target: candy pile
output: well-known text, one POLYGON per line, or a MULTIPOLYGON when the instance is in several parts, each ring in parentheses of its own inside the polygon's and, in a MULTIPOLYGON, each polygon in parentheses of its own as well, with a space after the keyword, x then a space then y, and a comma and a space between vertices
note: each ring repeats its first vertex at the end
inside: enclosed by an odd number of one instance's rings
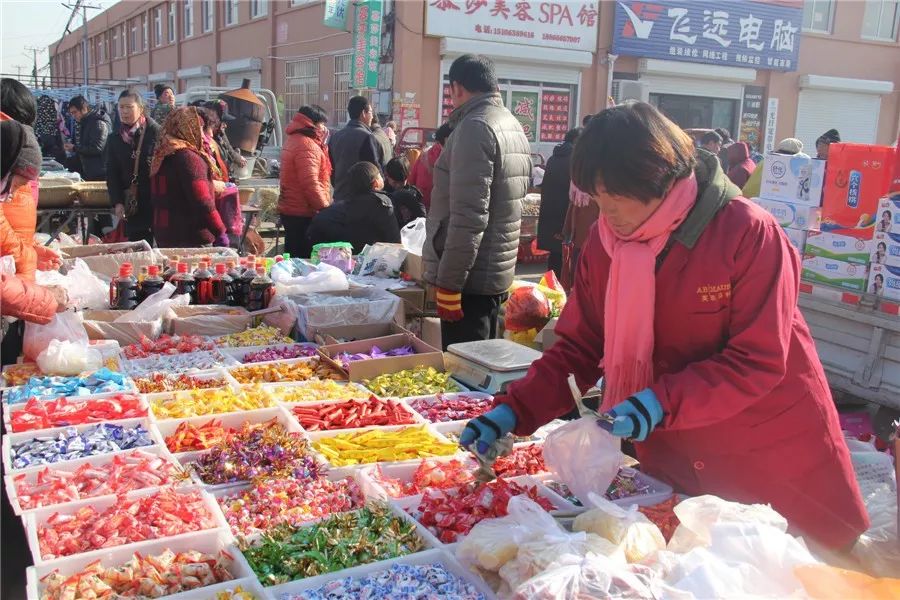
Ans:
POLYGON ((185 478, 179 467, 155 454, 140 449, 126 454, 116 455, 106 462, 94 465, 87 463, 82 465, 74 472, 48 468, 43 469, 35 475, 20 474, 13 477, 14 483, 20 506, 25 510, 109 494, 120 494, 137 489, 164 485, 185 478))
POLYGON ((387 477, 383 472, 380 466, 376 466, 371 472, 371 476, 392 498, 398 498, 420 494, 426 489, 430 488, 439 489, 454 488, 466 485, 474 481, 474 463, 454 459, 446 462, 440 462, 436 460, 423 460, 418 466, 413 474, 411 481, 405 482, 399 479, 387 477))
POLYGON ((651 491, 651 485, 642 482, 637 478, 638 472, 630 467, 623 467, 619 471, 611 483, 605 495, 608 500, 617 500, 636 496, 649 494, 651 491))
POLYGON ((323 361, 314 358, 293 363, 273 363, 243 366, 231 369, 230 373, 240 384, 257 383, 292 382, 304 381, 316 378, 321 379, 345 380, 344 375, 335 370, 323 361))
POLYGON ((61 396, 82 396, 110 392, 131 391, 132 386, 122 373, 114 372, 107 369, 101 369, 85 377, 63 377, 49 376, 33 377, 23 386, 6 390, 3 395, 5 402, 9 404, 24 402, 32 397, 43 398, 53 398, 61 396))
POLYGON ((234 428, 222 426, 221 421, 213 419, 197 426, 185 421, 179 424, 174 432, 164 439, 167 449, 171 452, 176 453, 205 450, 223 442, 227 437, 236 432, 234 428))
POLYGON ((92 506, 85 506, 70 514, 55 513, 39 526, 37 533, 41 557, 45 560, 135 542, 166 537, 213 528, 217 525, 200 492, 177 493, 174 489, 166 488, 152 495, 130 499, 120 496, 114 504, 101 511, 92 506))
POLYGON ((156 418, 162 420, 259 409, 272 406, 274 402, 269 395, 258 389, 246 389, 240 392, 235 392, 227 388, 221 389, 181 391, 167 397, 155 398, 150 401, 152 411, 156 418))
POLYGON ((361 507, 364 502, 362 492, 355 480, 349 477, 335 482, 325 479, 300 481, 292 479, 275 479, 256 482, 250 489, 217 499, 234 534, 246 535, 269 530, 280 525, 296 526, 308 521, 335 513, 350 511, 361 507))
POLYGON ((374 429, 366 431, 340 434, 332 437, 324 437, 312 443, 313 447, 324 456, 334 466, 340 467, 366 463, 400 461, 437 456, 448 456, 456 453, 458 447, 454 444, 443 442, 421 426, 389 431, 374 429))
POLYGON ((154 443, 148 430, 141 423, 131 427, 103 423, 80 432, 74 427, 69 427, 54 436, 38 436, 29 441, 11 445, 11 457, 12 468, 17 469, 53 463, 153 445, 154 443))
POLYGON ((439 394, 434 397, 418 398, 410 401, 410 406, 430 422, 435 423, 470 419, 482 415, 493 407, 493 397, 479 397, 463 394, 457 394, 449 395, 439 394))
POLYGON ((411 355, 416 353, 411 345, 405 345, 400 347, 383 351, 377 346, 373 346, 369 352, 357 353, 350 353, 346 352, 340 353, 333 358, 336 362, 346 369, 351 362, 362 360, 411 355))
POLYGON ((220 591, 217 592, 215 598, 209 600, 262 600, 253 593, 245 589, 239 585, 234 588, 220 591))
POLYGON ((449 373, 440 372, 432 367, 417 367, 417 368, 379 376, 363 382, 366 387, 377 395, 384 397, 407 397, 431 395, 444 392, 457 392, 461 389, 450 377, 449 373))
POLYGON ((384 560, 416 552, 424 548, 424 542, 417 532, 414 524, 396 515, 386 505, 374 503, 352 512, 336 514, 307 527, 296 528, 284 526, 271 531, 256 544, 241 547, 243 554, 263 585, 270 586, 352 567, 361 564, 384 560))
POLYGON ((315 431, 359 428, 371 426, 381 426, 404 425, 417 423, 415 417, 409 410, 399 403, 393 400, 383 400, 372 395, 368 400, 349 400, 341 403, 309 405, 298 405, 293 407, 292 411, 304 428, 309 431, 315 431))
POLYGON ((148 377, 158 372, 164 372, 176 374, 198 370, 208 370, 222 365, 227 360, 217 351, 199 351, 186 354, 159 354, 146 358, 128 361, 123 369, 132 377, 148 377))
POLYGON ((282 334, 279 328, 263 325, 262 326, 248 329, 244 331, 227 335, 217 338, 215 342, 218 346, 227 347, 237 347, 264 346, 278 344, 291 344, 294 340, 282 334))
POLYGON ((670 541, 680 521, 674 512, 674 508, 678 502, 677 497, 673 496, 670 499, 658 504, 651 506, 641 506, 637 509, 661 530, 666 542, 670 541))
POLYGON ((583 503, 575 495, 565 483, 550 480, 552 481, 543 481, 546 486, 569 502, 578 507, 583 507, 583 503))
POLYGON ((295 386, 273 386, 268 391, 278 400, 286 403, 337 400, 346 400, 363 398, 369 395, 368 391, 354 384, 343 384, 330 380, 321 381, 311 380, 295 386))
POLYGON ((318 588, 297 593, 282 594, 281 600, 332 600, 336 598, 399 598, 422 599, 439 598, 443 600, 483 600, 484 596, 474 585, 463 580, 438 563, 424 565, 393 564, 389 569, 376 572, 359 579, 348 577, 329 582, 318 588))
POLYGON ((154 373, 147 376, 133 379, 137 390, 142 393, 156 393, 174 391, 215 388, 227 385, 226 379, 222 376, 214 376, 198 377, 186 374, 172 375, 161 373, 154 373))
POLYGON ((543 446, 539 444, 526 445, 514 448, 511 454, 498 458, 494 463, 493 468, 497 476, 510 477, 525 475, 532 475, 542 473, 548 470, 545 464, 543 456, 543 446))
POLYGON ((34 398, 30 399, 21 410, 11 411, 10 416, 11 429, 13 433, 66 426, 142 417, 147 416, 148 410, 143 404, 139 396, 131 394, 118 394, 111 397, 99 399, 69 400, 64 397, 49 401, 40 401, 34 398))
POLYGON ((164 334, 154 341, 143 335, 139 343, 126 346, 121 349, 127 359, 137 359, 146 358, 158 354, 175 355, 215 349, 215 345, 209 338, 189 334, 172 336, 164 334))
POLYGON ((433 489, 425 489, 419 506, 409 511, 443 543, 455 543, 459 536, 467 534, 477 523, 485 519, 507 516, 507 503, 511 497, 525 494, 546 510, 550 511, 556 509, 547 499, 540 496, 536 486, 523 486, 511 481, 499 479, 477 486, 473 484, 459 488, 445 490, 433 489))
POLYGON ((167 550, 158 555, 143 556, 137 553, 124 565, 104 568, 99 561, 92 562, 83 570, 73 575, 64 575, 55 570, 40 581, 44 588, 40 600, 78 600, 92 598, 124 598, 128 597, 157 598, 223 582, 234 579, 226 567, 233 561, 232 557, 223 551, 218 556, 192 551, 177 553, 167 550))
POLYGON ((251 363, 272 361, 316 356, 317 352, 314 346, 308 345, 294 344, 296 345, 268 348, 244 354, 240 360, 243 363, 251 363))
POLYGON ((30 378, 42 375, 42 372, 36 363, 24 363, 20 364, 10 365, 4 368, 2 375, 4 381, 4 385, 9 386, 19 386, 27 383, 30 378))
POLYGON ((276 418, 264 423, 245 423, 239 431, 199 457, 192 467, 204 484, 212 485, 252 480, 262 476, 273 477, 294 477, 298 479, 316 478, 320 469, 310 452, 308 441, 300 432, 288 432, 276 418))

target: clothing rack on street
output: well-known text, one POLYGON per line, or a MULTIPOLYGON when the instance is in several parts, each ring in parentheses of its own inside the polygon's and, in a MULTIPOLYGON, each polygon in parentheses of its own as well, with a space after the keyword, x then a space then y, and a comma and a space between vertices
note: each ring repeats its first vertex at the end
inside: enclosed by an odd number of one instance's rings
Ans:
POLYGON ((68 207, 37 209, 38 222, 37 231, 51 234, 45 245, 49 246, 70 224, 75 223, 76 229, 80 229, 83 244, 88 245, 90 233, 90 222, 93 217, 113 213, 112 207, 100 208, 82 206, 76 203, 68 207), (54 215, 64 219, 55 225, 51 224, 54 215))

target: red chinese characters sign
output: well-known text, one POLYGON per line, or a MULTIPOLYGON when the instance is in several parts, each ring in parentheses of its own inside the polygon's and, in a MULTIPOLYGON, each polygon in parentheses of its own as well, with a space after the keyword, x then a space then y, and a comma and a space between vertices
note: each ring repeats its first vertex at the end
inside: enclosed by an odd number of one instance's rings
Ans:
POLYGON ((541 110, 540 136, 542 142, 562 142, 569 127, 570 100, 571 96, 569 91, 545 91, 542 93, 541 110))
POLYGON ((378 80, 378 70, 381 54, 382 0, 358 0, 354 10, 355 19, 353 27, 353 51, 351 75, 351 89, 372 89, 377 88, 378 80))
POLYGON ((426 17, 426 34, 431 36, 450 37, 558 48, 592 51, 597 51, 598 1, 582 0, 560 0, 548 2, 508 0, 427 0, 426 17))
POLYGON ((442 96, 442 108, 441 121, 446 122, 454 109, 450 94, 450 85, 444 82, 442 96))

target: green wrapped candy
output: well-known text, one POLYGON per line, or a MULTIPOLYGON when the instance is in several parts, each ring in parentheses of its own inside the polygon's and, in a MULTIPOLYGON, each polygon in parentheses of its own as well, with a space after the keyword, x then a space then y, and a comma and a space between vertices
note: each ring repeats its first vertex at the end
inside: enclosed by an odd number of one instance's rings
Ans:
POLYGON ((449 373, 438 371, 432 367, 416 367, 418 368, 385 374, 363 382, 366 387, 375 394, 382 397, 404 397, 422 396, 463 391, 459 385, 452 380, 449 373))

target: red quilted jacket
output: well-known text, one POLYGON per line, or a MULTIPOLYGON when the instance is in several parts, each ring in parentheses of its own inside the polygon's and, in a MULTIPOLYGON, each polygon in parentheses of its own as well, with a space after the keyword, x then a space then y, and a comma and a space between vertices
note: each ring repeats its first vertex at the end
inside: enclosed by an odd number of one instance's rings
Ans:
POLYGON ((332 168, 328 154, 324 147, 324 133, 314 128, 310 119, 305 115, 297 112, 286 129, 287 137, 281 156, 281 190, 278 207, 281 214, 300 217, 312 217, 332 203, 330 180, 332 168))

